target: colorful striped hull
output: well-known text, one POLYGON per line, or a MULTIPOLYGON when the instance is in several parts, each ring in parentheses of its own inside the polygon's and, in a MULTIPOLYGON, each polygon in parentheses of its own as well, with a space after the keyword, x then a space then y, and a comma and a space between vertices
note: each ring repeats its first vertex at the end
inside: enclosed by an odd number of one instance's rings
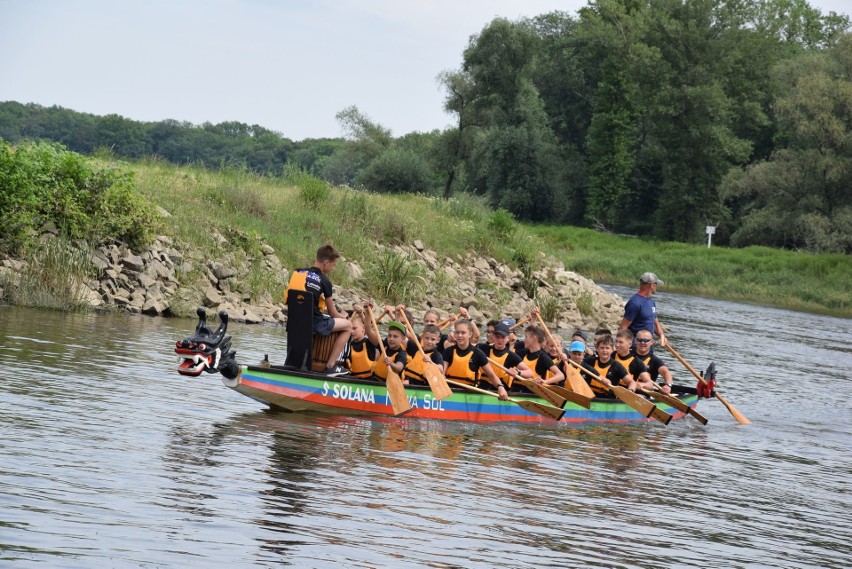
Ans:
MULTIPOLYGON (((265 368, 244 365, 237 380, 222 379, 225 384, 246 396, 271 406, 292 411, 310 411, 349 415, 394 415, 385 385, 369 380, 363 380, 347 377, 332 377, 312 372, 296 371, 280 368, 265 368)), ((403 417, 478 422, 510 422, 553 423, 557 421, 523 409, 517 404, 486 395, 459 390, 441 401, 436 400, 427 386, 405 386, 412 408, 403 417)), ((590 410, 567 402, 562 422, 623 422, 648 420, 621 400, 593 400, 590 410)), ((658 402, 658 407, 680 419, 685 414, 658 402)), ((697 403, 697 395, 689 394, 681 399, 692 407, 697 403)), ((517 399, 526 399, 547 405, 545 401, 534 396, 512 395, 517 399)))

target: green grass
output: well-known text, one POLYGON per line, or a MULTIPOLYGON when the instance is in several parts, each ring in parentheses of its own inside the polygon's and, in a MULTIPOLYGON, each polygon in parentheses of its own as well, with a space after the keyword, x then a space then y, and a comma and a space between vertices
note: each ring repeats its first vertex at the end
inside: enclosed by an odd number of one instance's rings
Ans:
MULTIPOLYGON (((567 268, 599 282, 634 285, 642 271, 654 271, 667 283, 663 290, 770 304, 793 309, 852 317, 848 282, 852 281, 852 264, 846 255, 819 255, 757 247, 738 249, 656 241, 601 233, 582 228, 515 224, 490 209, 480 197, 464 195, 448 201, 430 196, 377 194, 346 188, 320 188, 313 180, 291 173, 283 178, 266 178, 237 168, 219 172, 192 167, 179 167, 155 161, 119 165, 134 172, 137 189, 173 215, 163 221, 167 233, 214 256, 227 253, 213 236, 217 232, 243 244, 247 255, 252 255, 253 243, 263 240, 273 246, 285 267, 312 265, 315 249, 325 241, 334 244, 347 260, 355 260, 367 270, 382 264, 376 242, 386 245, 420 240, 442 258, 447 256, 459 259, 469 253, 493 257, 514 267, 538 266, 542 250, 563 261, 567 268)), ((440 270, 428 275, 431 287, 450 289, 454 286, 440 270)), ((419 282, 425 275, 410 273, 412 291, 425 291, 419 282)), ((339 269, 334 276, 334 281, 345 285, 349 276, 339 269)), ((578 298, 577 306, 588 311, 588 299, 578 298)), ((284 283, 262 283, 271 289, 284 283)), ((281 290, 273 290, 276 299, 281 290)))
POLYGON ((24 255, 30 261, 15 283, 0 282, 7 294, 7 299, 10 303, 23 306, 39 307, 67 311, 84 310, 87 304, 83 296, 83 285, 86 280, 94 276, 96 272, 86 251, 82 251, 63 239, 54 238, 32 244, 24 255))
POLYGON ((596 281, 615 284, 636 285, 640 274, 646 271, 654 271, 667 284, 660 290, 737 300, 746 300, 793 309, 848 317, 852 316, 850 292, 852 279, 852 258, 838 254, 814 254, 759 247, 737 249, 714 246, 708 249, 706 245, 667 242, 601 233, 587 229, 563 226, 530 226, 531 231, 544 241, 549 253, 562 260, 566 267, 596 281))

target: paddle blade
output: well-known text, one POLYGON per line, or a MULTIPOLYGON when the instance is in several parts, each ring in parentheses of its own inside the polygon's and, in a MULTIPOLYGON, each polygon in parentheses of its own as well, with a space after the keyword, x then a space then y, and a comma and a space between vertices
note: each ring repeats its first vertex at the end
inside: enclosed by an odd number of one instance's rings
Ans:
POLYGON ((510 400, 526 410, 558 421, 561 419, 565 412, 565 411, 559 408, 549 406, 532 401, 511 399, 510 400))
POLYGON ((645 417, 653 417, 664 424, 668 424, 672 416, 658 408, 650 401, 625 388, 618 386, 612 386, 611 390, 618 398, 645 417))
POLYGON ((533 393, 538 396, 547 401, 552 405, 560 408, 564 406, 566 399, 560 396, 546 387, 546 386, 541 385, 532 380, 524 378, 516 378, 515 381, 519 382, 533 393))
POLYGON ((398 374, 389 368, 386 384, 394 415, 399 415, 410 410, 411 406, 402 381, 398 374))
POLYGON ((452 392, 443 374, 440 370, 437 365, 431 362, 425 362, 424 375, 432 391, 435 398, 440 401, 452 395, 452 392))
POLYGON ((731 405, 716 392, 714 392, 716 397, 728 410, 735 419, 741 424, 751 424, 751 421, 748 419, 731 405))
POLYGON ((702 424, 705 425, 708 423, 708 419, 681 400, 674 396, 655 391, 645 390, 643 388, 642 392, 651 397, 667 404, 682 412, 692 416, 702 424))
POLYGON ((570 366, 567 371, 566 376, 567 384, 570 388, 573 391, 588 398, 594 398, 595 396, 594 392, 588 384, 582 377, 578 369, 570 366))
POLYGON ((651 416, 661 422, 666 426, 672 420, 673 416, 670 414, 655 406, 652 411, 651 416))
POLYGON ((575 392, 559 386, 551 385, 547 387, 558 395, 571 402, 587 409, 590 409, 591 403, 591 398, 587 397, 575 392))

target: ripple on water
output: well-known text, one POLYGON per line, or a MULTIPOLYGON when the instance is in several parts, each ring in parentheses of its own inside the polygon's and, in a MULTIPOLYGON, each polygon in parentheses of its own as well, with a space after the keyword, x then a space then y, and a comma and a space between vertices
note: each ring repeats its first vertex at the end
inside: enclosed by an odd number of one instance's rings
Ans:
MULTIPOLYGON (((803 316, 742 305, 667 295, 660 300, 666 316, 679 352, 698 366, 716 359, 727 398, 754 423, 740 427, 718 402, 702 402, 701 410, 711 421, 705 428, 692 420, 632 425, 569 425, 547 428, 266 413, 257 404, 221 386, 216 377, 183 378, 174 373, 173 341, 190 333, 195 323, 119 316, 65 315, 0 307, 0 364, 8 371, 0 397, 0 564, 76 567, 107 566, 164 566, 541 567, 850 567, 852 562, 848 493, 850 476, 850 408, 835 387, 850 376, 826 377, 807 362, 819 360, 821 368, 841 369, 849 353, 831 346, 851 343, 849 325, 829 342, 806 350, 791 329, 804 326, 803 316), (792 370, 797 380, 786 382, 780 370, 792 370)), ((233 326, 234 345, 243 361, 254 361, 283 344, 281 328, 233 326)), ((837 323, 808 315, 816 329, 837 323)))

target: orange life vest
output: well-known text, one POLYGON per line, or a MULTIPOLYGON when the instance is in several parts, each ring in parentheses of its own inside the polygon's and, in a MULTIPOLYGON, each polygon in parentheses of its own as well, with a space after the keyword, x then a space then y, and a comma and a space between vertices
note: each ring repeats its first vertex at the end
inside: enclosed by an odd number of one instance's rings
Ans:
MULTIPOLYGON (((386 381, 388 374, 388 367, 381 355, 379 354, 373 370, 373 375, 377 378, 386 381)), ((401 349, 392 354, 387 354, 391 359, 393 363, 396 363, 399 355, 402 351, 401 349)))
POLYGON ((370 359, 367 344, 366 339, 360 343, 361 349, 357 350, 354 343, 351 346, 350 352, 346 360, 347 365, 349 369, 349 373, 354 376, 360 378, 370 378, 372 375, 372 369, 375 362, 370 359))
POLYGON ((453 347, 454 352, 452 361, 447 368, 446 373, 446 377, 469 385, 475 385, 478 378, 478 372, 470 369, 470 363, 474 352, 472 348, 464 357, 460 355, 457 348, 453 347))
MULTIPOLYGON (((297 270, 292 273, 288 286, 284 293, 284 300, 286 304, 289 289, 302 292, 307 292, 306 284, 308 270, 297 270)), ((317 300, 316 298, 318 309, 322 312, 326 312, 327 308, 325 298, 321 296, 317 300)))

